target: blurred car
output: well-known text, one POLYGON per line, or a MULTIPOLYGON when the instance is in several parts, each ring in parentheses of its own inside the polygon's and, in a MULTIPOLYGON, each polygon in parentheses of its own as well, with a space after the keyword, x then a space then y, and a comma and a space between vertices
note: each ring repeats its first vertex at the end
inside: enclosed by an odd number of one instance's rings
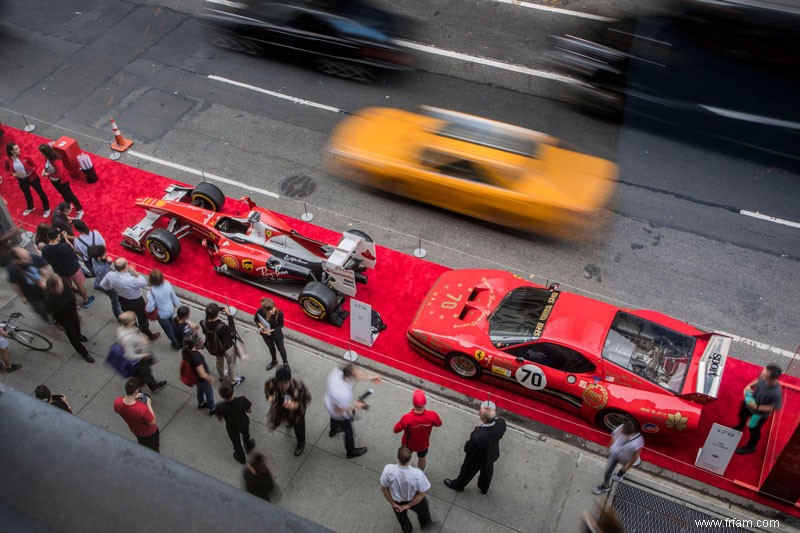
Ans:
POLYGON ((579 295, 560 291, 557 285, 546 287, 537 285, 505 271, 469 269, 449 271, 439 277, 424 299, 407 332, 407 338, 414 349, 466 379, 488 378, 502 386, 551 402, 609 430, 627 420, 646 433, 671 432, 696 429, 704 404, 714 400, 718 393, 731 341, 730 337, 704 332, 686 323, 654 311, 624 309, 579 295))
POLYGON ((330 172, 393 193, 497 224, 559 237, 575 237, 599 224, 601 209, 612 199, 616 186, 617 166, 610 161, 577 152, 554 137, 519 127, 456 112, 423 106, 418 113, 392 108, 367 108, 344 120, 336 129, 329 144, 330 172))
POLYGON ((394 37, 401 31, 402 21, 400 17, 372 6, 362 0, 345 1, 323 0, 274 0, 249 4, 235 4, 205 8, 202 16, 219 31, 218 44, 223 47, 254 54, 263 54, 278 48, 310 58, 316 68, 325 73, 362 82, 373 82, 381 72, 411 69, 412 57, 409 52, 394 41, 394 37))
POLYGON ((795 3, 767 0, 682 0, 666 3, 660 12, 625 18, 611 23, 600 33, 586 36, 567 35, 553 38, 553 49, 546 57, 559 71, 575 78, 573 101, 585 109, 610 117, 647 117, 649 125, 656 121, 670 124, 792 160, 800 160, 800 108, 795 100, 800 90, 800 7, 795 3))

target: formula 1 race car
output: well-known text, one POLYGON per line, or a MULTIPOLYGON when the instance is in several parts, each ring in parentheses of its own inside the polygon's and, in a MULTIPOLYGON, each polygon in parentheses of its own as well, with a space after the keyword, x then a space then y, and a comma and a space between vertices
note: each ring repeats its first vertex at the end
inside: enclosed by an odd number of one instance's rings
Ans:
POLYGON ((181 250, 180 239, 192 234, 200 235, 202 244, 208 251, 216 271, 298 301, 306 315, 317 320, 326 319, 339 326, 348 314, 340 309, 345 296, 355 296, 357 283, 368 283, 364 271, 376 265, 376 248, 369 236, 357 230, 348 230, 336 246, 304 237, 270 211, 259 207, 247 197, 240 199, 250 207, 247 217, 239 217, 220 213, 226 198, 220 189, 204 181, 193 188, 171 184, 162 198, 138 198, 135 203, 148 213, 140 222, 124 231, 122 245, 137 252, 148 251, 158 262, 169 263, 177 259, 181 250), (165 227, 155 226, 162 217, 168 221, 165 227))

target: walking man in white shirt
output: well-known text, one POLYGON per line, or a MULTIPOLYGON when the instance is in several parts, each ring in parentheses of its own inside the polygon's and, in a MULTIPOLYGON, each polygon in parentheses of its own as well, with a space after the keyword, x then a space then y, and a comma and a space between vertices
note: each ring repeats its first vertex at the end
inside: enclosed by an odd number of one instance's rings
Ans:
POLYGON ((351 362, 342 368, 334 369, 328 376, 326 393, 324 399, 324 404, 330 415, 330 425, 329 438, 343 431, 345 435, 345 445, 347 458, 354 458, 363 455, 367 452, 367 447, 355 447, 353 426, 352 425, 353 416, 356 411, 366 407, 365 403, 353 398, 353 387, 360 381, 370 380, 376 384, 382 383, 381 377, 364 372, 351 362))
POLYGON ((384 467, 380 480, 382 493, 391 506, 400 524, 403 533, 409 533, 414 529, 408 515, 408 510, 412 510, 417 514, 422 531, 439 529, 440 523, 432 521, 426 494, 431 485, 424 473, 419 469, 409 465, 413 452, 407 447, 403 446, 398 449, 397 456, 398 464, 391 464, 384 467))

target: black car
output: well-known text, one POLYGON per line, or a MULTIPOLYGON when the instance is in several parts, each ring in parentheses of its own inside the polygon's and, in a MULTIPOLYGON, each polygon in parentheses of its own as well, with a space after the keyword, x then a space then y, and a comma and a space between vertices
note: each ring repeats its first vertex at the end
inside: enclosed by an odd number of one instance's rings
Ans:
POLYGON ((674 2, 662 13, 632 17, 610 23, 600 34, 584 38, 569 35, 554 38, 554 50, 547 55, 560 71, 577 79, 575 104, 611 117, 646 117, 719 138, 796 161, 800 160, 800 108, 796 100, 800 90, 800 9, 785 0, 682 0, 674 2))
POLYGON ((298 0, 294 1, 270 1, 232 7, 215 6, 204 11, 204 17, 219 31, 218 44, 224 47, 253 54, 264 54, 280 49, 311 60, 315 68, 325 73, 364 82, 373 82, 382 72, 411 69, 412 57, 407 50, 395 43, 394 38, 401 32, 404 21, 398 16, 372 6, 362 0, 298 0))

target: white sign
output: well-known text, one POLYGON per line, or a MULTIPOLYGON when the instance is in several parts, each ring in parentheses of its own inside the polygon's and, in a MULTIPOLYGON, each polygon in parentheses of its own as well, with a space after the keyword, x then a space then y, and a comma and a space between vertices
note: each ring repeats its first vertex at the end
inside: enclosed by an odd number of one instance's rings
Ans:
POLYGON ((719 475, 723 475, 729 463, 742 436, 742 432, 727 427, 717 423, 714 423, 711 429, 703 447, 699 451, 695 464, 698 467, 710 471, 719 475))
POLYGON ((350 330, 351 340, 371 347, 375 339, 372 334, 371 318, 372 314, 372 310, 370 305, 351 298, 350 303, 350 330))

